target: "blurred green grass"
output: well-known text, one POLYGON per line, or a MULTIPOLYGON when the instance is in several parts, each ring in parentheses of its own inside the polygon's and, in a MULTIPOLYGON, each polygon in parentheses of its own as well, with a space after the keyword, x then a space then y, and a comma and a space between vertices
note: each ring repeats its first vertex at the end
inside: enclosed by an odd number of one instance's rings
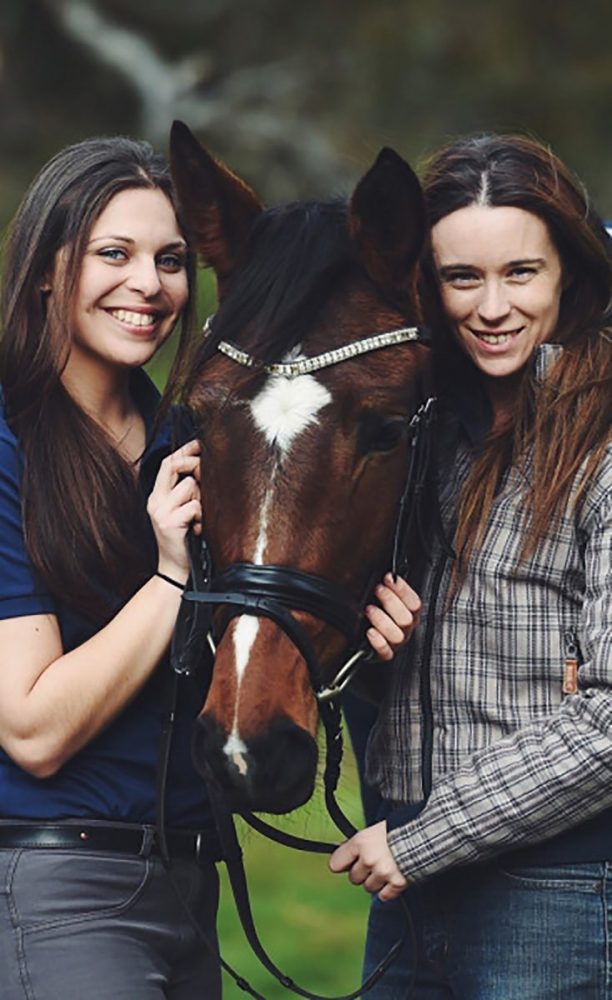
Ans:
MULTIPOLYGON (((345 875, 332 875, 328 869, 326 856, 298 852, 265 839, 242 824, 239 831, 255 923, 262 943, 272 960, 283 972, 309 991, 330 996, 349 993, 358 988, 369 900, 365 892, 351 885, 345 875)), ((267 1000, 286 1000, 291 995, 269 975, 252 953, 241 928, 224 866, 220 864, 221 894, 218 923, 221 953, 224 959, 267 1000)), ((288 817, 272 817, 270 822, 297 835, 339 843, 343 838, 327 818, 322 800, 315 794, 314 800, 288 817)), ((363 824, 355 760, 349 745, 345 740, 345 753, 338 796, 339 803, 356 827, 363 824)), ((177 338, 174 334, 146 368, 159 388, 163 389, 176 347, 177 338)), ((198 274, 197 313, 201 321, 214 311, 216 303, 214 281, 209 270, 198 274)), ((224 1000, 243 1000, 247 995, 224 973, 224 1000)))

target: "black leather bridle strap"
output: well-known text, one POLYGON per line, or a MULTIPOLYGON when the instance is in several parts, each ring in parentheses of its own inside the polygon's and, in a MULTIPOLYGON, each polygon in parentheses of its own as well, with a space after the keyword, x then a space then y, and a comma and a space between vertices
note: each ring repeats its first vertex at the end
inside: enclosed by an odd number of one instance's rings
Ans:
POLYGON ((238 591, 253 597, 271 598, 289 608, 306 612, 323 619, 350 639, 354 639, 360 628, 362 611, 360 606, 344 589, 323 577, 280 565, 269 564, 235 563, 213 578, 211 589, 238 591))
POLYGON ((324 684, 318 658, 306 631, 295 618, 292 612, 302 611, 324 620, 348 637, 352 644, 356 642, 363 627, 361 607, 346 591, 324 578, 282 566, 239 563, 232 565, 212 580, 211 590, 186 590, 183 595, 183 602, 214 607, 225 606, 235 613, 267 617, 277 623, 293 643, 305 660, 314 692, 323 691, 324 684))
POLYGON ((217 957, 221 967, 234 981, 239 988, 255 1000, 267 1000, 255 990, 246 979, 237 972, 220 955, 218 945, 203 930, 199 921, 185 898, 174 877, 167 843, 165 806, 168 770, 176 712, 179 678, 179 673, 170 670, 167 678, 162 715, 162 726, 157 773, 156 792, 156 832, 162 861, 178 901, 186 914, 201 941, 209 952, 217 957))
POLYGON ((243 593, 221 592, 204 592, 186 591, 183 596, 183 600, 208 605, 226 605, 234 609, 240 609, 240 613, 269 618, 277 623, 289 637, 304 659, 307 665, 312 685, 316 692, 323 684, 315 652, 308 636, 288 610, 276 601, 243 593))
POLYGON ((260 941, 253 919, 241 849, 239 844, 231 811, 227 808, 223 794, 216 784, 214 775, 209 772, 206 779, 210 803, 220 839, 224 847, 226 867, 238 913, 245 934, 252 950, 266 970, 283 986, 295 994, 310 1000, 355 1000, 365 994, 376 984, 402 948, 412 928, 411 922, 407 924, 402 935, 379 964, 356 991, 331 998, 313 993, 301 987, 274 964, 260 941))
MULTIPOLYGON (((365 982, 354 992, 335 997, 328 997, 310 992, 302 988, 276 966, 267 953, 260 940, 254 922, 240 845, 237 836, 232 813, 227 807, 223 793, 218 787, 213 775, 208 768, 207 783, 208 795, 241 925, 252 950, 266 970, 286 989, 309 1000, 357 1000, 376 984, 397 956, 409 935, 414 938, 412 921, 408 914, 403 933, 365 982)), ((165 699, 157 787, 157 830, 162 858, 176 895, 205 947, 218 957, 221 967, 234 981, 239 988, 255 1000, 266 1000, 256 990, 221 957, 214 942, 205 934, 174 879, 165 836, 165 806, 168 765, 175 718, 179 675, 173 671, 169 675, 165 699)), ((332 798, 337 783, 342 753, 341 738, 337 739, 335 747, 331 742, 337 725, 340 734, 338 706, 328 705, 325 712, 324 721, 328 743, 325 776, 326 801, 329 793, 332 798)), ((302 841, 267 825, 249 813, 243 817, 256 829, 275 840, 288 846, 320 853, 331 853, 337 845, 311 841, 302 841)), ((356 830, 342 813, 345 834, 350 837, 356 830)))

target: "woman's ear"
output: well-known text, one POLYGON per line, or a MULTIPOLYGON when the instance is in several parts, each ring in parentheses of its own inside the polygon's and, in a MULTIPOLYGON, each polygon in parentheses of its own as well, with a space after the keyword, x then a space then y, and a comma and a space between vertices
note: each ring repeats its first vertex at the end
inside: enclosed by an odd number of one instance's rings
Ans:
POLYGON ((65 251, 61 249, 54 254, 52 260, 43 275, 40 285, 40 290, 43 295, 49 295, 53 291, 53 287, 56 282, 57 277, 58 265, 61 273, 65 266, 65 251))

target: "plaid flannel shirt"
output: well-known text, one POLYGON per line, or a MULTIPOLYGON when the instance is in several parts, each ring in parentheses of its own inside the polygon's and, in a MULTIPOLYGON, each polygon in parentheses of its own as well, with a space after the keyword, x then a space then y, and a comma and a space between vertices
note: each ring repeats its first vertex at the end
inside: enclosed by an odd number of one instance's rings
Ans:
MULTIPOLYGON (((370 742, 368 776, 388 800, 405 803, 428 800, 417 818, 388 832, 389 847, 407 879, 416 882, 450 867, 483 860, 499 852, 543 841, 612 806, 612 444, 576 516, 570 503, 561 521, 554 524, 531 558, 517 565, 523 521, 523 483, 519 471, 511 468, 494 502, 485 538, 472 557, 459 592, 448 602, 451 566, 435 551, 422 591, 422 622, 403 655, 397 658, 392 681, 370 742), (568 632, 577 636, 580 653, 577 693, 563 694, 568 632)), ((451 520, 458 487, 469 466, 469 450, 459 446, 442 498, 443 518, 451 520)))

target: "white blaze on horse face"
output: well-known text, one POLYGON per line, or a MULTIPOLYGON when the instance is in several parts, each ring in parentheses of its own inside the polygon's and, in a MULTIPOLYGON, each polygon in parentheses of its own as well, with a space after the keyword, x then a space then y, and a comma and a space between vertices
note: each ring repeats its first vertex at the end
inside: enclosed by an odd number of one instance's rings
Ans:
POLYGON ((252 647, 259 629, 259 619, 253 615, 243 614, 239 618, 235 626, 233 637, 235 656, 235 666, 238 684, 239 685, 244 674, 250 655, 252 647))
POLYGON ((225 745, 224 750, 226 754, 233 762, 239 771, 241 775, 245 775, 247 771, 247 759, 246 761, 247 748, 235 730, 230 735, 225 745))
POLYGON ((318 413, 332 398, 328 390, 311 375, 301 375, 292 379, 276 376, 270 377, 263 389, 251 403, 251 410, 256 426, 265 436, 269 444, 278 447, 282 458, 288 453, 295 440, 309 425, 318 422, 318 413))
MULTIPOLYGON (((256 426, 264 435, 268 444, 280 450, 280 461, 285 457, 300 434, 309 426, 318 421, 318 412, 332 400, 330 392, 311 375, 304 375, 291 379, 272 375, 262 390, 251 403, 250 408, 256 426)), ((234 627, 233 638, 237 687, 237 703, 240 695, 240 685, 249 661, 260 623, 255 616, 241 615, 234 627)), ((255 564, 263 564, 268 537, 269 514, 274 492, 274 482, 272 477, 271 486, 267 491, 259 516, 259 529, 252 560, 255 564)), ((243 775, 247 772, 246 747, 239 734, 236 721, 238 704, 236 704, 234 727, 224 747, 224 752, 235 764, 243 775)), ((299 349, 292 353, 291 361, 299 354, 299 349)))
MULTIPOLYGON (((259 620, 256 616, 248 615, 242 615, 238 619, 234 629, 233 640, 235 655, 235 667, 237 679, 239 686, 245 671, 259 627, 259 620)), ((260 515, 260 521, 257 541, 251 561, 258 566, 262 564, 267 542, 268 514, 271 498, 271 491, 267 491, 260 515)))
POLYGON ((252 558, 252 562, 257 565, 262 565, 267 544, 268 528, 268 519, 272 496, 272 490, 268 488, 260 514, 260 519, 258 535, 254 553, 252 558))
POLYGON ((240 737, 237 724, 238 706, 240 694, 240 686, 260 624, 257 617, 250 615, 241 615, 235 623, 232 639, 234 646, 234 663, 237 681, 236 702, 234 709, 234 719, 233 728, 223 748, 225 754, 236 766, 242 775, 246 775, 247 767, 247 748, 240 737))

